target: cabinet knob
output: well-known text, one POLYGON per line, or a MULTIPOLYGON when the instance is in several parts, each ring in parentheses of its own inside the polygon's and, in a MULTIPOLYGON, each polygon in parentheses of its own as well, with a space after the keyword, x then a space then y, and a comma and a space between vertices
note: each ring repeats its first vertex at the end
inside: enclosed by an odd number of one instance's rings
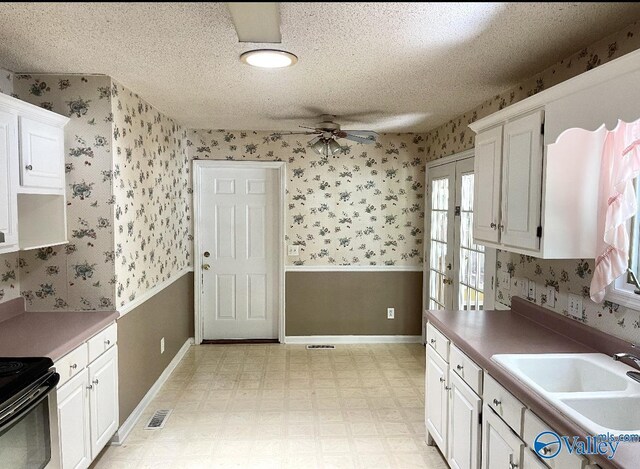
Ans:
POLYGON ((499 223, 498 228, 500 231, 504 231, 504 225, 500 224, 499 223))
POLYGON ((444 383, 445 381, 446 380, 442 377, 439 378, 439 379, 441 383, 444 383))
POLYGON ((106 339, 108 340, 105 340, 105 343, 108 347, 111 343, 110 340, 106 339))
POLYGON ((203 264, 202 268, 204 269, 202 270, 208 270, 210 269, 210 265, 208 264, 203 264))
POLYGON ((497 399, 493 399, 493 403, 496 407, 500 405, 501 405, 501 401, 497 399))
POLYGON ((70 368, 74 370, 77 369, 77 364, 73 363, 75 364, 70 365, 70 368))
POLYGON ((497 227, 496 223, 491 223, 490 226, 491 228, 496 229, 497 227))
POLYGON ((29 170, 33 170, 33 166, 29 164, 30 165, 26 165, 25 168, 25 169, 31 171, 29 170))
POLYGON ((457 364, 456 369, 460 371, 463 370, 464 367, 462 365, 458 365, 457 364))
POLYGON ((447 391, 450 391, 451 389, 451 387, 447 386, 446 385, 444 389, 447 391))
POLYGON ((436 340, 437 339, 434 338, 430 339, 430 343, 433 344, 437 343, 436 342, 436 340))
POLYGON ((509 469, 517 469, 519 467, 518 464, 516 464, 512 462, 510 462, 509 465, 509 469))
POLYGON ((93 389, 93 385, 88 385, 86 388, 89 390, 93 389))
POLYGON ((95 379, 91 382, 95 385, 98 385, 99 384, 99 380, 97 379, 95 379))

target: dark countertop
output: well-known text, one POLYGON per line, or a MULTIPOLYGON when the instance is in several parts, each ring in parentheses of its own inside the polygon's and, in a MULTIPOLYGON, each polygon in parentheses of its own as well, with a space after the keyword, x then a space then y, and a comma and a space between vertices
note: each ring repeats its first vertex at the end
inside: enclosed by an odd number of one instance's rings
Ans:
POLYGON ((50 357, 54 362, 83 343, 92 336, 116 320, 120 314, 116 311, 98 312, 93 311, 83 312, 68 312, 64 311, 44 312, 25 312, 20 310, 23 305, 22 298, 0 305, 0 356, 11 357, 38 357, 43 356, 50 357))
MULTIPOLYGON (((426 311, 426 319, 446 336, 459 348, 551 427, 563 435, 575 435, 583 437, 591 434, 565 416, 542 397, 491 359, 494 354, 511 353, 612 353, 632 350, 632 344, 613 337, 518 298, 514 298, 511 311, 426 311)), ((640 444, 625 443, 620 444, 613 460, 608 460, 604 457, 588 456, 604 468, 637 468, 640 463, 640 444)))

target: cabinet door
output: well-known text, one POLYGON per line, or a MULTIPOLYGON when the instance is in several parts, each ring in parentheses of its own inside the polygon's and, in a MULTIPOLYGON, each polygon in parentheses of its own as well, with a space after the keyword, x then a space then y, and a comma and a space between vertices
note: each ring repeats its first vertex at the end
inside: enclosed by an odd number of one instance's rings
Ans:
POLYGON ((22 186, 30 188, 46 188, 63 189, 64 181, 64 132, 62 128, 56 127, 24 117, 20 117, 20 142, 21 164, 20 173, 22 186))
POLYGON ((524 116, 507 123, 504 129, 501 223, 501 243, 506 246, 510 246, 530 250, 539 250, 540 242, 537 232, 541 217, 543 146, 542 126, 543 122, 543 111, 541 110, 524 116))
POLYGON ((483 242, 498 243, 499 239, 498 225, 500 224, 501 171, 503 127, 499 126, 477 134, 475 141, 474 184, 474 239, 476 243, 483 244, 483 242))
POLYGON ((91 449, 92 457, 95 458, 118 429, 118 396, 117 373, 117 347, 113 347, 89 365, 89 380, 91 389, 89 395, 91 422, 91 449))
POLYGON ((442 452, 445 456, 447 452, 447 425, 448 393, 447 389, 448 366, 446 362, 434 352, 429 350, 430 347, 425 347, 427 348, 425 412, 426 424, 427 430, 442 452))
POLYGON ((448 444, 448 458, 449 466, 453 469, 478 469, 480 465, 480 446, 481 424, 479 419, 482 406, 482 401, 464 381, 454 372, 450 370, 449 377, 450 394, 448 428, 449 433, 448 444))
POLYGON ((57 390, 57 407, 60 450, 62 469, 80 469, 87 468, 91 461, 90 426, 88 395, 88 372, 86 368, 57 390))
POLYGON ((524 444, 498 416, 497 416, 486 403, 483 406, 483 426, 482 449, 482 469, 493 469, 500 468, 511 469, 522 468, 521 462, 524 444))
POLYGON ((17 201, 16 190, 18 186, 17 167, 17 117, 11 113, 0 111, 0 253, 18 251, 17 210, 17 201))

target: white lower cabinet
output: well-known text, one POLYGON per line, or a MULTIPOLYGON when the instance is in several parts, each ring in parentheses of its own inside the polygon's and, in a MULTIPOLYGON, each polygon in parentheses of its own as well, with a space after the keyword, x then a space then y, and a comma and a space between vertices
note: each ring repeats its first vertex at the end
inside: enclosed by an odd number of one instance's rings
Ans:
POLYGON ((548 467, 541 461, 534 454, 530 449, 525 449, 523 456, 523 465, 522 469, 548 469, 548 467))
POLYGON ((117 348, 113 347, 89 365, 89 395, 91 430, 91 450, 94 457, 98 455, 114 434, 118 427, 118 392, 117 369, 117 348))
POLYGON ((512 469, 521 469, 523 464, 521 464, 524 446, 522 440, 505 424, 503 420, 494 413, 489 406, 485 403, 483 407, 483 433, 482 456, 482 469, 495 469, 499 468, 512 469))
POLYGON ((450 371, 449 380, 450 393, 448 426, 449 430, 448 447, 448 462, 451 468, 458 469, 478 469, 480 465, 480 448, 481 426, 480 418, 482 407, 482 399, 454 372, 450 371))
POLYGON ((447 442, 448 405, 449 401, 448 394, 448 364, 432 349, 428 345, 426 357, 427 361, 426 384, 425 415, 426 428, 429 433, 444 455, 447 453, 447 442))
MULTIPOLYGON (((57 390, 57 416, 60 462, 62 469, 83 469, 88 467, 116 432, 119 422, 117 344, 112 339, 116 334, 116 325, 112 324, 107 330, 110 343, 108 348, 86 366, 89 349, 86 342, 56 362, 56 366, 61 375, 61 382, 57 390)), ((106 333, 102 331, 94 336, 90 341, 106 333)))
POLYGON ((87 384, 88 380, 88 369, 83 370, 57 391, 57 405, 59 437, 61 452, 61 464, 63 468, 79 469, 88 467, 91 461, 91 454, 89 404, 87 384))

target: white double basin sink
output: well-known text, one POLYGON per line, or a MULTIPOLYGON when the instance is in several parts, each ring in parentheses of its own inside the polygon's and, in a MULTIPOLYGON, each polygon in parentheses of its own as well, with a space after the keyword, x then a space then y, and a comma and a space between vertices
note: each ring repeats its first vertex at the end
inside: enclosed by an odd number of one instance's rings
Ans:
POLYGON ((494 361, 541 396, 567 417, 594 434, 640 434, 640 384, 625 374, 629 371, 638 371, 631 367, 616 361, 608 355, 595 353, 583 354, 498 354, 491 357, 494 361))

